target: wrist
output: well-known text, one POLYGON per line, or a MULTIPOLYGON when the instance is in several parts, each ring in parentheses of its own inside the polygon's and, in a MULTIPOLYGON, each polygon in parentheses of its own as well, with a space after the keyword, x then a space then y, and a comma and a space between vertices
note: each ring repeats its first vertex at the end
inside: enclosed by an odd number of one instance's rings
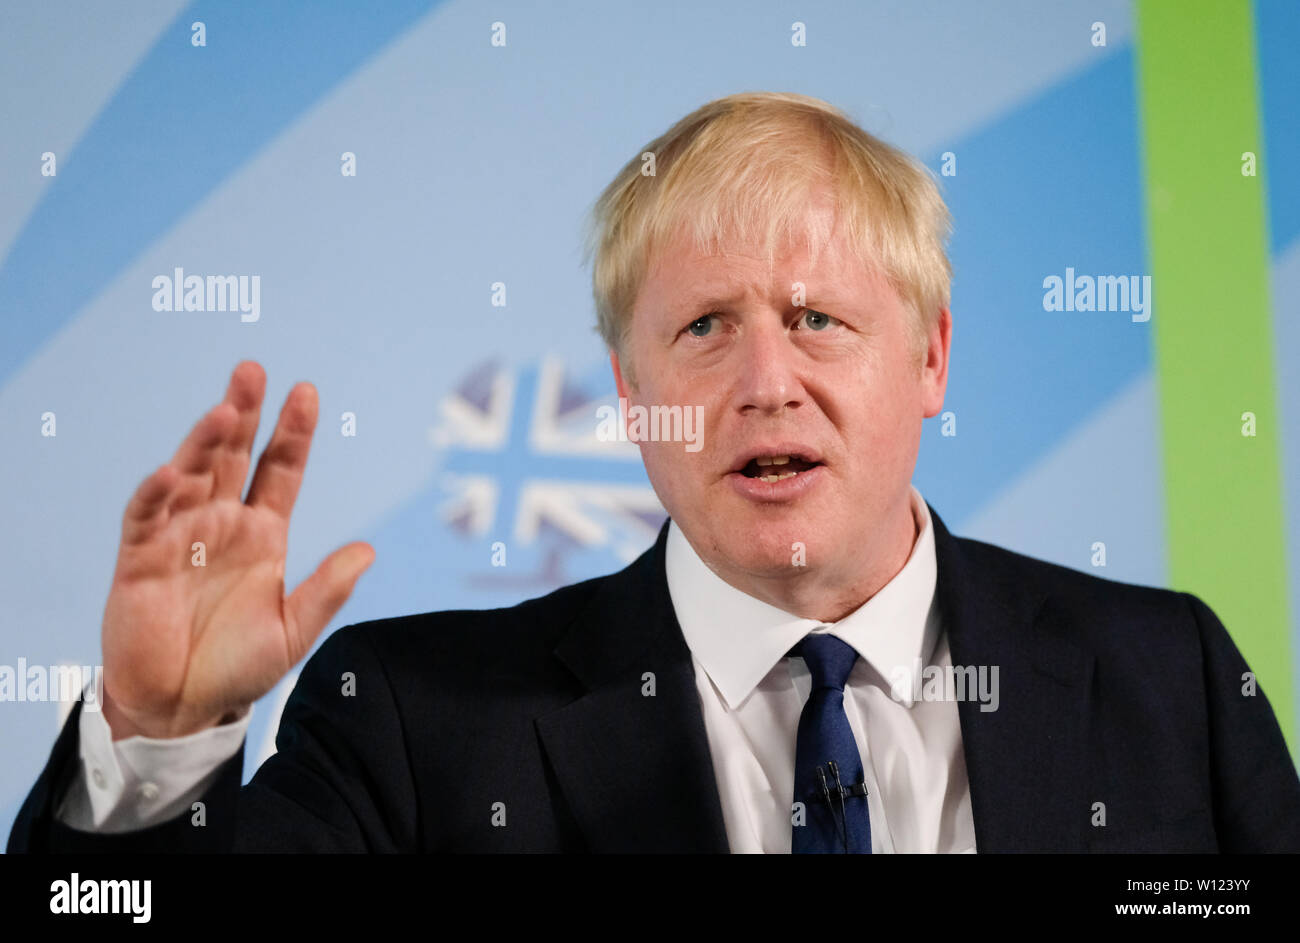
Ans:
POLYGON ((247 714, 249 707, 228 711, 219 717, 204 722, 183 724, 153 723, 146 724, 138 722, 125 713, 113 700, 105 688, 102 709, 104 719, 108 723, 113 741, 118 741, 134 736, 139 736, 151 739, 174 739, 218 726, 238 721, 247 714))

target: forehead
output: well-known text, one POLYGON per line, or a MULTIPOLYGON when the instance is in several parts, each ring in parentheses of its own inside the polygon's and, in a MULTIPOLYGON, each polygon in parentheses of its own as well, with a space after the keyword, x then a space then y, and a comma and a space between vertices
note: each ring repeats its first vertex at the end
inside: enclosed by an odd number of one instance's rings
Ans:
POLYGON ((681 231, 652 255, 637 301, 668 309, 738 302, 748 297, 768 297, 789 299, 797 282, 820 297, 857 296, 875 291, 877 276, 850 246, 841 230, 833 228, 819 239, 815 229, 779 241, 769 253, 762 239, 720 239, 716 245, 700 246, 689 232, 681 231))

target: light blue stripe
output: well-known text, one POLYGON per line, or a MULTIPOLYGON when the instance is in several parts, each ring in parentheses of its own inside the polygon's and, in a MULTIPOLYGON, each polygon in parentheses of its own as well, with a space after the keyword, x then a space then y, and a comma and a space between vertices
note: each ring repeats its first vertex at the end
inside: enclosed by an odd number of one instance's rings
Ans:
POLYGON ((1270 253, 1275 257, 1300 236, 1300 178, 1290 166, 1291 157, 1300 152, 1300 110, 1297 106, 1297 92, 1300 88, 1300 56, 1296 52, 1296 44, 1300 39, 1300 4, 1293 0, 1257 0, 1255 10, 1257 61, 1264 146, 1264 154, 1258 156, 1269 163, 1271 171, 1264 174, 1268 188, 1266 204, 1269 216, 1270 253))
POLYGON ((382 3, 261 3, 251 0, 197 1, 171 23, 72 151, 60 160, 57 178, 0 265, 0 385, 5 381, 133 259, 330 89, 436 5, 439 0, 386 0, 382 3), (206 47, 191 46, 191 24, 197 20, 206 23, 206 47))

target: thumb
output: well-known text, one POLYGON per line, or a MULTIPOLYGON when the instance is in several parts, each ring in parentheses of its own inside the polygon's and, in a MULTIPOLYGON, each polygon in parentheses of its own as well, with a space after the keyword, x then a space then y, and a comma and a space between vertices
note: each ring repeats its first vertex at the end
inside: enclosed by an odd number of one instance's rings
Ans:
POLYGON ((331 553, 318 567, 313 574, 303 581, 285 601, 285 617, 287 634, 294 647, 292 657, 295 662, 310 648, 321 631, 347 600, 360 576, 375 559, 375 550, 366 542, 353 542, 331 553))

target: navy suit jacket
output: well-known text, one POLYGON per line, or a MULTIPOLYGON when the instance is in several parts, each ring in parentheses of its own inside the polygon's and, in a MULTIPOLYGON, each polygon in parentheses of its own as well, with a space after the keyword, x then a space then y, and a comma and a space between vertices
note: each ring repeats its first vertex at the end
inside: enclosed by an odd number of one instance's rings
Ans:
MULTIPOLYGON (((274 756, 241 788, 242 751, 225 764, 203 798, 203 826, 191 812, 145 830, 113 836, 78 832, 54 820, 53 810, 77 764, 78 703, 13 826, 8 851, 727 852, 728 844, 690 655, 671 606, 665 575, 666 523, 654 546, 621 572, 567 586, 511 608, 436 612, 350 625, 331 634, 307 661, 283 712, 274 756)), ((937 592, 955 666, 999 666, 999 709, 983 712, 975 699, 958 702, 978 852, 1209 852, 1300 851, 1300 780, 1264 692, 1243 695, 1244 661, 1213 611, 1191 594, 1113 582, 951 534, 931 507, 938 566, 937 592)))

